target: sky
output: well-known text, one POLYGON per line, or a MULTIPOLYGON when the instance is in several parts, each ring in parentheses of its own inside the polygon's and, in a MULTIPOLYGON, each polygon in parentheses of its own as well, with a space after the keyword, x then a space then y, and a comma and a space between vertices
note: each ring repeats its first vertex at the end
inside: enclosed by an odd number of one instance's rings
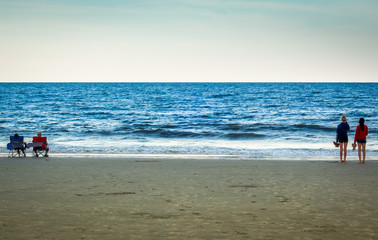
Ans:
POLYGON ((197 82, 378 82, 378 0, 270 0, 264 1, 244 0, 62 0, 0 0, 0 82, 197 82))

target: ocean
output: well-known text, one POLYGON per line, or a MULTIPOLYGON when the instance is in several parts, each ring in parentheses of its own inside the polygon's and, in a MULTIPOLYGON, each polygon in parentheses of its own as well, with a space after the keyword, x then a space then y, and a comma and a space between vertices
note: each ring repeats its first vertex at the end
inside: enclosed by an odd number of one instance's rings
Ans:
MULTIPOLYGON (((340 121, 341 115, 346 115, 350 126, 349 141, 353 142, 355 128, 360 117, 364 117, 369 130, 367 145, 367 155, 372 159, 378 160, 378 83, 373 83, 0 83, 1 110, 0 115, 0 153, 5 156, 8 152, 6 148, 10 135, 17 133, 24 136, 27 142, 31 142, 32 138, 39 131, 48 138, 51 156, 68 155, 85 155, 166 156, 203 157, 224 156, 230 159, 312 159, 321 160, 338 159, 338 151, 332 144, 336 136, 336 128, 340 121)), ((351 153, 348 158, 357 159, 357 152, 351 153)), ((31 149, 26 153, 31 156, 31 149)))

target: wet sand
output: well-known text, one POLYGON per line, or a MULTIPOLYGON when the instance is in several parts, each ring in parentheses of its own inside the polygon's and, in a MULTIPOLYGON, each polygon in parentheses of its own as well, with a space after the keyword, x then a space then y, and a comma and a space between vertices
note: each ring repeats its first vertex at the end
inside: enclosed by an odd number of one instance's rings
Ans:
POLYGON ((1 183, 0 194, 0 239, 378 239, 378 162, 372 161, 362 165, 355 162, 345 164, 323 161, 262 161, 166 159, 80 158, 51 158, 47 162, 45 158, 0 158, 1 183))

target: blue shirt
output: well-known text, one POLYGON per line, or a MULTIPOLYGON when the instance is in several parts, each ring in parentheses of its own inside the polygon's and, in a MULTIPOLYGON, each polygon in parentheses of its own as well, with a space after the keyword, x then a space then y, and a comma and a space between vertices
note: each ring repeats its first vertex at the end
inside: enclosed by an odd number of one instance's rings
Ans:
POLYGON ((343 122, 339 124, 337 128, 336 142, 339 142, 339 139, 344 138, 348 138, 347 131, 350 130, 349 124, 347 122, 343 122))

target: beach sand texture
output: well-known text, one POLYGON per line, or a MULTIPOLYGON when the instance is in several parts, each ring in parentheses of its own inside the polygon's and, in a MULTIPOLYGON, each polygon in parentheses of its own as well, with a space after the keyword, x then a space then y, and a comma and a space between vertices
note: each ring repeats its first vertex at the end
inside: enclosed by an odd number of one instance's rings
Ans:
POLYGON ((345 164, 322 161, 263 161, 167 159, 80 158, 41 158, 0 158, 1 173, 0 206, 0 239, 378 239, 378 162, 373 161, 363 165, 353 162, 345 164))

